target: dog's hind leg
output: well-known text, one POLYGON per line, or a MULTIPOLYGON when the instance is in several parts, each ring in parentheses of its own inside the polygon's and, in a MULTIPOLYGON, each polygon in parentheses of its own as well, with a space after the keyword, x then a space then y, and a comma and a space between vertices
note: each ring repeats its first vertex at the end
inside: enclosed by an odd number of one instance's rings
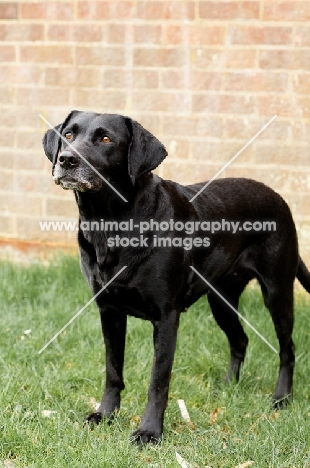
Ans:
MULTIPOLYGON (((209 292, 208 297, 209 303, 214 317, 217 323, 225 333, 228 339, 230 347, 230 364, 225 379, 226 383, 235 380, 239 381, 240 369, 245 357, 245 354, 248 342, 248 338, 244 331, 236 312, 224 302, 219 295, 214 292, 209 292)), ((230 283, 221 284, 216 288, 221 295, 237 310, 238 306, 239 298, 248 281, 239 281, 237 280, 230 283)))
POLYGON ((261 285, 265 303, 271 314, 274 324, 280 347, 280 364, 278 382, 273 397, 274 404, 278 407, 286 405, 292 397, 293 375, 295 359, 294 352, 294 345, 292 337, 294 319, 293 306, 293 281, 288 282, 282 288, 276 289, 265 285, 261 285))

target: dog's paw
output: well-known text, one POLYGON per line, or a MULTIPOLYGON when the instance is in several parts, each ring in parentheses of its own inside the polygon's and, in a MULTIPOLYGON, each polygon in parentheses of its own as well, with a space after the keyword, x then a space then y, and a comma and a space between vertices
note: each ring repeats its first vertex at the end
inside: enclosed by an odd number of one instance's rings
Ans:
POLYGON ((272 398, 272 405, 274 409, 283 409, 287 407, 292 401, 292 396, 290 395, 285 395, 284 397, 280 397, 275 395, 272 398))
POLYGON ((150 444, 158 445, 161 441, 161 434, 154 431, 150 431, 141 429, 139 429, 132 433, 130 437, 130 441, 135 444, 142 447, 143 446, 150 443, 150 444))
POLYGON ((102 421, 103 417, 102 413, 98 412, 93 412, 95 413, 90 414, 84 421, 83 427, 89 427, 92 431, 96 425, 97 425, 102 421))

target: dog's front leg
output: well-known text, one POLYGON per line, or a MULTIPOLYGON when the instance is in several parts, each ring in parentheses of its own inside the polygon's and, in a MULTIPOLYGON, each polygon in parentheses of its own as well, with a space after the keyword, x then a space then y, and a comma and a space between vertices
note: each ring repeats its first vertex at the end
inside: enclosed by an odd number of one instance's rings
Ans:
POLYGON ((160 320, 153 323, 154 329, 154 357, 151 381, 148 394, 148 402, 139 427, 131 436, 132 440, 139 444, 144 444, 150 442, 159 442, 162 436, 163 428, 164 413, 167 405, 169 385, 170 381, 176 343, 179 318, 179 313, 174 310, 160 320))
POLYGON ((97 424, 101 421, 103 417, 107 418, 111 418, 120 407, 120 392, 124 389, 123 372, 125 341, 127 319, 126 315, 115 311, 107 309, 108 310, 100 310, 100 314, 102 326, 102 330, 106 349, 106 381, 105 390, 103 395, 101 404, 97 412, 91 414, 86 420, 91 425, 97 424))

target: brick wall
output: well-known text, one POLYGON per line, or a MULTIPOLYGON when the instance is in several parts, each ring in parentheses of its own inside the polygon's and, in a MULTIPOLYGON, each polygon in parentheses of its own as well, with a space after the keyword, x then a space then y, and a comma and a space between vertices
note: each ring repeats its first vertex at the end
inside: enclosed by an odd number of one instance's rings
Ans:
POLYGON ((53 124, 59 124, 72 108, 126 114, 138 120, 164 142, 170 155, 158 171, 161 176, 186 183, 209 179, 275 114, 279 115, 275 122, 225 170, 223 176, 248 176, 264 182, 282 194, 291 207, 298 227, 302 253, 310 260, 310 1, 249 0, 245 1, 160 0, 142 1, 65 1, 0 3, 0 56, 1 68, 0 91, 0 244, 25 245, 39 242, 57 246, 75 244, 75 233, 41 233, 37 220, 76 218, 76 210, 72 194, 54 186, 50 174, 50 162, 45 158, 41 145, 42 136, 47 127, 39 117, 39 112, 53 124))

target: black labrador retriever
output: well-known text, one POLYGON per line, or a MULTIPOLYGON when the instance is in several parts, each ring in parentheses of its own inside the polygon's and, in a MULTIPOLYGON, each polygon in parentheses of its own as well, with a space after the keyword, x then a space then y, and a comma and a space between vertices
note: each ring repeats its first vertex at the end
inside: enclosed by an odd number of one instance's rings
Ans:
POLYGON ((45 134, 43 144, 46 155, 53 163, 53 175, 55 183, 74 192, 80 215, 78 238, 81 257, 81 269, 91 288, 99 308, 106 351, 106 384, 100 408, 86 419, 90 424, 99 423, 102 418, 111 418, 120 406, 120 393, 124 389, 123 368, 127 314, 151 321, 154 327, 154 360, 147 405, 139 427, 131 436, 139 444, 158 441, 162 438, 164 414, 174 356, 180 314, 204 294, 208 294, 211 309, 217 323, 227 335, 231 356, 226 380, 238 379, 248 340, 236 313, 222 298, 237 309, 240 295, 249 281, 256 277, 260 285, 266 306, 269 310, 273 320, 280 346, 280 365, 278 381, 273 397, 275 403, 285 403, 291 398, 294 362, 294 345, 292 340, 293 318, 293 283, 296 276, 306 290, 310 293, 310 274, 299 256, 295 226, 288 206, 280 196, 262 183, 242 178, 221 179, 213 182, 192 200, 205 184, 184 186, 169 180, 163 180, 151 172, 163 161, 168 153, 162 143, 138 123, 125 116, 72 111, 64 122, 45 134), (277 228, 272 230, 247 229, 265 223, 272 223, 277 228), (228 230, 227 222, 240 227, 228 230))

